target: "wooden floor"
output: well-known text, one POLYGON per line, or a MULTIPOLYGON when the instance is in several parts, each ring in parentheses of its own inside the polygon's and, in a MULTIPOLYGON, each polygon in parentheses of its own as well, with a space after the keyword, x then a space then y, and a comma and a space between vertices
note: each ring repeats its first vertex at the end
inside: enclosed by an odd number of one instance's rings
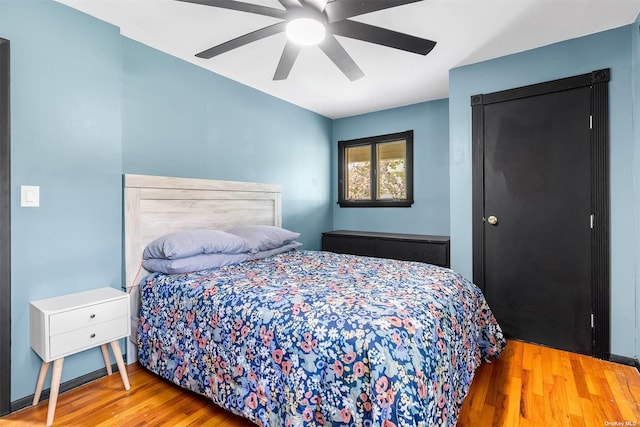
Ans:
POLYGON ((461 411, 458 427, 495 426, 515 427, 578 426, 640 426, 640 373, 633 367, 607 362, 589 357, 510 340, 500 359, 491 364, 483 364, 479 369, 461 411))
MULTIPOLYGON (((635 368, 602 361, 583 356, 514 341, 510 341, 504 353, 498 361, 480 366, 462 409, 458 427, 477 427, 500 426, 508 427, 585 426, 640 426, 640 375, 635 368)), ((132 390, 125 392, 118 373, 59 395, 54 426, 200 426, 249 427, 254 425, 221 409, 204 398, 182 390, 156 377, 137 365, 127 367, 132 390)), ((47 401, 0 419, 1 427, 43 425, 46 419, 47 401)))

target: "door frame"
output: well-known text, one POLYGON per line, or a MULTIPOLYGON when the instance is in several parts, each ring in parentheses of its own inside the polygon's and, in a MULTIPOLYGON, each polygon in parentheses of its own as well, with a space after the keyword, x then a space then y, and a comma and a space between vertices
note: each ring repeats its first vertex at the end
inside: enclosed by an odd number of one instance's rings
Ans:
POLYGON ((10 163, 11 165, 10 146, 10 46, 9 40, 0 38, 0 174, 0 341, 2 345, 0 349, 0 416, 10 413, 11 373, 11 223, 10 219, 11 211, 10 163))
POLYGON ((474 283, 485 292, 484 177, 484 106, 490 104, 584 87, 591 87, 591 186, 591 204, 594 217, 592 230, 591 249, 591 274, 593 323, 592 328, 592 355, 598 358, 608 360, 610 356, 610 232, 609 140, 608 83, 610 79, 610 69, 603 69, 580 75, 487 94, 479 94, 471 97, 472 120, 472 204, 473 276, 474 283))

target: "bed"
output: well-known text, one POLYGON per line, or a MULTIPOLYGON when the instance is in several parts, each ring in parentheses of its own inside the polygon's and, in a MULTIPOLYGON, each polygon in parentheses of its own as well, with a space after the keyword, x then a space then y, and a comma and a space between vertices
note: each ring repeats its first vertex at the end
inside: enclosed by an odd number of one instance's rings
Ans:
MULTIPOLYGON (((480 290, 453 270, 420 263, 294 249, 258 259, 251 259, 217 268, 181 274, 154 273, 146 276, 134 290, 140 301, 136 306, 136 354, 141 365, 162 377, 192 391, 206 396, 217 404, 262 426, 411 426, 454 425, 478 364, 498 358, 506 342, 480 290)), ((221 229, 256 223, 280 227, 280 194, 278 186, 158 177, 125 176, 125 246, 135 252, 127 252, 127 277, 134 281, 143 246, 164 232, 207 227, 221 229), (239 215, 251 205, 258 205, 249 216, 239 215), (166 217, 178 216, 180 226, 166 217)))

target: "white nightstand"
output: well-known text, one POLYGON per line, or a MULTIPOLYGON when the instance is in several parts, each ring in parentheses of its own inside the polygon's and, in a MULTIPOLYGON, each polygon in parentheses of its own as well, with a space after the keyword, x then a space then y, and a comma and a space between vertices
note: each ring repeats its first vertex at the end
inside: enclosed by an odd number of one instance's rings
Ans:
POLYGON ((108 374, 112 374, 111 364, 106 344, 110 342, 126 391, 130 386, 118 340, 130 335, 130 314, 129 295, 116 289, 106 287, 37 301, 30 302, 30 342, 33 349, 43 360, 35 391, 33 405, 38 403, 50 362, 53 361, 53 366, 47 420, 47 426, 52 425, 58 396, 64 356, 65 357, 100 345, 108 374))

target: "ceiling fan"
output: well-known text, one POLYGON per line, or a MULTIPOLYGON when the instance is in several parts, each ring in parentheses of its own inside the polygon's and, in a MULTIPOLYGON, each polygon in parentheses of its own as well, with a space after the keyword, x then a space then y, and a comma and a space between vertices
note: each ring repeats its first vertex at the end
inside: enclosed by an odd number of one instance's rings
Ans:
POLYGON ((287 40, 274 75, 273 80, 283 80, 287 78, 302 47, 317 45, 340 70, 352 81, 356 80, 364 76, 363 72, 335 37, 336 35, 373 43, 426 56, 437 43, 430 40, 347 19, 355 16, 416 2, 420 0, 277 0, 285 9, 259 5, 233 0, 177 0, 186 2, 252 13, 282 19, 282 21, 246 34, 201 52, 195 56, 208 59, 231 50, 282 32, 287 32, 287 40))

